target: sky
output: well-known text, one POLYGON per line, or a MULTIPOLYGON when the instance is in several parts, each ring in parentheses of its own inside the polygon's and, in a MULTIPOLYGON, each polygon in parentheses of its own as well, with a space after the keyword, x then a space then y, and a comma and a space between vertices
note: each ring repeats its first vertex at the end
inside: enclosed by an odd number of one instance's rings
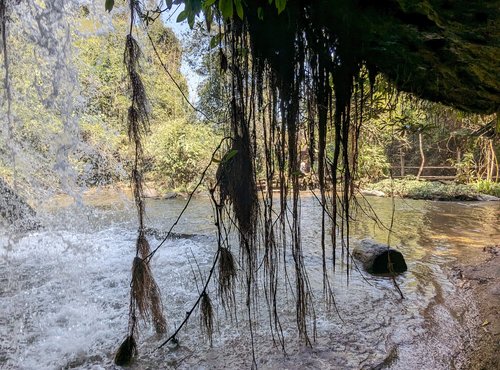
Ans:
MULTIPOLYGON (((184 8, 184 3, 179 7, 173 6, 171 10, 164 13, 162 18, 167 27, 170 27, 184 46, 185 39, 189 36, 190 29, 186 20, 177 24, 176 20, 178 15, 184 8)), ((202 78, 193 70, 184 57, 181 64, 181 71, 187 80, 189 91, 189 96, 191 103, 196 103, 198 96, 197 92, 199 84, 202 82, 202 78)))

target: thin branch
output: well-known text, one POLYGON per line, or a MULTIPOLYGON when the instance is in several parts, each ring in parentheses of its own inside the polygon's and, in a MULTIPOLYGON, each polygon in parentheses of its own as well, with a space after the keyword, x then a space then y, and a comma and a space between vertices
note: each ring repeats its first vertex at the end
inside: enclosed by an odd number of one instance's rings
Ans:
POLYGON ((216 225, 218 229, 219 240, 218 245, 217 251, 215 255, 213 263, 206 281, 202 290, 197 299, 190 310, 186 312, 185 318, 172 335, 159 346, 155 349, 158 350, 160 349, 172 340, 176 338, 177 335, 185 324, 187 323, 190 317, 200 302, 203 296, 206 292, 216 267, 217 262, 219 257, 221 248, 220 241, 221 234, 220 233, 220 222, 219 211, 220 205, 218 205, 214 197, 214 189, 210 189, 211 197, 215 205, 216 219, 216 225))
POLYGON ((158 350, 165 346, 169 342, 175 338, 182 328, 187 322, 197 306, 201 300, 208 287, 209 282, 210 282, 218 260, 220 252, 220 248, 218 248, 211 268, 206 282, 201 293, 199 294, 198 298, 190 310, 186 312, 186 315, 183 321, 171 336, 159 346, 155 349, 158 350))
POLYGON ((150 34, 146 29, 146 33, 149 39, 152 46, 153 50, 161 65, 165 72, 177 88, 186 102, 192 109, 203 116, 208 121, 218 125, 224 123, 216 121, 211 118, 204 112, 192 104, 179 85, 167 68, 160 55, 150 34))
POLYGON ((198 189, 201 185, 204 179, 209 168, 212 164, 216 154, 220 149, 223 143, 227 140, 232 139, 231 137, 224 137, 214 151, 208 164, 205 168, 201 175, 198 183, 194 189, 189 195, 188 199, 185 205, 175 221, 170 228, 167 234, 164 238, 159 244, 149 255, 145 257, 145 262, 146 260, 148 264, 154 255, 158 250, 166 241, 170 236, 174 228, 178 223, 184 213, 188 207, 192 198, 198 189))

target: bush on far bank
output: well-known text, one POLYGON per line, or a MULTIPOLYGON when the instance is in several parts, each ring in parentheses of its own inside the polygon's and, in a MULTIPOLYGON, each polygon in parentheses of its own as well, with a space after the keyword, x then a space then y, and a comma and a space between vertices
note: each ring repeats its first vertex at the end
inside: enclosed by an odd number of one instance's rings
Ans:
POLYGON ((386 179, 376 183, 366 185, 366 189, 381 191, 388 195, 393 194, 401 197, 415 199, 444 200, 476 200, 480 194, 485 194, 497 197, 500 197, 500 183, 493 182, 484 180, 468 184, 447 183, 435 181, 416 180, 415 178, 409 177, 401 179, 386 179))

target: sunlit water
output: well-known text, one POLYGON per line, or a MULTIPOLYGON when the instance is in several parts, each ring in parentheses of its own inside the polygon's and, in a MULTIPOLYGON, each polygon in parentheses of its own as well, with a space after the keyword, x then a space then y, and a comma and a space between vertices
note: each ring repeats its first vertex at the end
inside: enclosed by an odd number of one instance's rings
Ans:
MULTIPOLYGON (((397 245, 406 257, 409 271, 396 279, 406 298, 401 301, 390 278, 368 276, 353 269, 348 280, 345 272, 339 265, 331 279, 341 318, 322 303, 322 275, 319 246, 319 209, 313 197, 303 197, 302 210, 305 261, 315 294, 317 322, 317 338, 311 349, 299 344, 295 327, 294 301, 291 291, 283 284, 279 308, 287 344, 286 353, 273 344, 269 329, 265 297, 261 296, 255 318, 255 342, 257 365, 264 369, 383 369, 452 369, 463 365, 462 350, 475 341, 470 321, 474 316, 474 306, 470 299, 456 290, 450 279, 450 267, 457 261, 470 260, 500 237, 498 203, 456 203, 395 200, 395 221, 390 241, 392 245, 397 245)), ((106 194, 87 197, 84 207, 59 201, 45 206, 45 229, 21 235, 5 229, 0 241, 0 369, 113 368, 114 353, 126 333, 127 323, 130 268, 134 253, 136 232, 135 209, 126 197, 106 194)), ((153 266, 156 279, 162 291, 170 332, 179 324, 197 297, 197 285, 201 284, 197 264, 205 279, 211 265, 216 245, 211 206, 208 199, 202 197, 194 200, 176 232, 198 236, 169 240, 155 257, 153 266)), ((141 369, 181 368, 226 369, 250 368, 251 364, 251 348, 244 303, 236 319, 230 319, 216 303, 216 329, 212 348, 200 330, 198 317, 194 316, 179 336, 179 346, 153 351, 163 339, 147 328, 142 329, 139 341, 139 357, 132 368, 141 369)), ((149 200, 148 205, 148 225, 162 230, 167 229, 186 202, 181 199, 169 200, 149 200)), ((360 215, 360 221, 353 226, 353 240, 368 237, 387 243, 388 232, 376 227, 373 221, 360 215)), ((389 225, 392 212, 392 200, 370 198, 370 202, 384 224, 389 225)), ((212 299, 216 302, 215 288, 210 288, 212 299)), ((159 241, 151 237, 153 247, 159 241)))

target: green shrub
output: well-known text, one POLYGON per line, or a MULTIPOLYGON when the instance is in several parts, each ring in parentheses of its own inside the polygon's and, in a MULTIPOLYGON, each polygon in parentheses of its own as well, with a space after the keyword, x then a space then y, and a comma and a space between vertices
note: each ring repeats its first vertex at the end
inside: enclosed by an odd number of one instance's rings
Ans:
POLYGON ((476 175, 475 170, 476 164, 474 160, 474 157, 472 153, 466 153, 460 161, 450 161, 456 169, 456 181, 462 183, 470 183, 476 175))
POLYGON ((480 180, 470 185, 478 192, 484 194, 492 195, 493 196, 500 197, 500 183, 493 182, 493 181, 484 180, 480 180))
POLYGON ((383 148, 379 146, 375 146, 363 145, 360 150, 358 161, 359 175, 361 179, 366 181, 371 182, 377 181, 388 176, 390 165, 387 159, 387 157, 383 148))
POLYGON ((416 199, 443 200, 472 200, 476 198, 477 193, 474 189, 467 185, 459 184, 446 184, 438 182, 410 179, 404 179, 394 180, 392 181, 388 179, 372 185, 370 187, 374 189, 382 191, 387 194, 391 194, 391 189, 395 195, 407 198, 416 199))
MULTIPOLYGON (((154 129, 147 146, 148 154, 153 158, 152 169, 152 180, 162 182, 164 186, 171 190, 186 191, 191 190, 198 182, 202 172, 210 160, 213 151, 219 142, 220 138, 208 127, 204 125, 189 123, 182 119, 176 119, 164 123, 154 129)), ((208 172, 208 177, 213 179, 215 172, 215 167, 208 172)))

